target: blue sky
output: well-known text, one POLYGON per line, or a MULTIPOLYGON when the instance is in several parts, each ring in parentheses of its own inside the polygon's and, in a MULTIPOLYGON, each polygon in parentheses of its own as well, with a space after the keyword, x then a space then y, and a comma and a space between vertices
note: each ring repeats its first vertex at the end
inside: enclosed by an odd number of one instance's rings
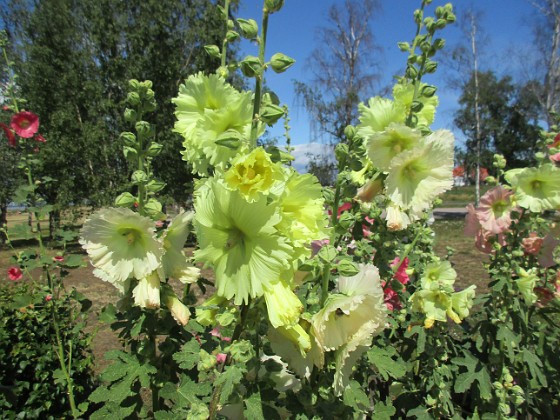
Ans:
MULTIPOLYGON (((315 37, 318 26, 325 26, 328 9, 333 3, 343 5, 344 0, 285 0, 285 4, 281 11, 270 16, 266 55, 267 59, 278 51, 295 58, 296 64, 283 74, 278 75, 269 70, 266 74, 266 83, 290 109, 292 143, 298 146, 294 154, 298 157, 298 170, 304 168, 304 151, 316 150, 320 147, 313 135, 307 113, 295 100, 293 80, 309 81, 312 76, 307 58, 319 44, 315 37)), ((507 73, 518 76, 517 61, 511 58, 513 51, 522 51, 530 48, 532 41, 530 22, 535 10, 528 0, 457 0, 453 2, 457 15, 461 16, 461 11, 470 7, 483 12, 483 20, 478 24, 487 36, 488 42, 481 60, 481 69, 492 69, 501 75, 507 73)), ((377 43, 383 47, 383 52, 377 57, 383 69, 384 84, 391 84, 392 75, 400 73, 406 61, 406 55, 398 50, 397 41, 412 41, 415 29, 412 13, 420 4, 420 0, 381 0, 383 10, 371 22, 372 31, 377 43)), ((453 114, 457 108, 457 100, 459 93, 447 87, 443 77, 447 69, 440 67, 430 82, 437 86, 440 105, 433 128, 446 128, 455 132, 460 143, 462 137, 452 125, 453 114)), ((244 0, 239 8, 238 17, 255 19, 260 24, 263 0, 244 0)), ((458 22, 442 31, 441 36, 447 40, 447 49, 459 42, 461 32, 458 22)), ((241 46, 244 53, 258 56, 257 46, 246 43, 241 46)), ((281 136, 284 130, 280 122, 270 133, 275 136, 281 136)), ((431 15, 436 6, 443 5, 447 2, 434 0, 428 11, 431 15)))

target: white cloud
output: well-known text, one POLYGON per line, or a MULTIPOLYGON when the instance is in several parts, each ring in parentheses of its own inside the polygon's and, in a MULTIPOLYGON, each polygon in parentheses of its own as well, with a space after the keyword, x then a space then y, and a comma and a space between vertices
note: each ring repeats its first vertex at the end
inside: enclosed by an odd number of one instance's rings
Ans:
POLYGON ((295 159, 292 163, 292 165, 298 172, 303 173, 307 173, 306 167, 309 161, 309 157, 308 154, 315 155, 324 153, 328 146, 324 144, 318 143, 308 143, 304 144, 300 144, 292 146, 295 149, 291 152, 295 159))

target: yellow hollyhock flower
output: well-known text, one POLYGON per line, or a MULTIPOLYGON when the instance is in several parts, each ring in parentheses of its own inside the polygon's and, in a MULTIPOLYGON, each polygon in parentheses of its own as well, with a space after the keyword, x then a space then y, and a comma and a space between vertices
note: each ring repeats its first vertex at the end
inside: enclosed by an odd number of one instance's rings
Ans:
POLYGON ((267 195, 270 191, 274 183, 283 179, 283 172, 279 165, 272 162, 268 153, 262 147, 258 147, 246 155, 241 155, 234 159, 230 168, 224 175, 224 179, 229 188, 237 190, 249 201, 254 201, 262 194, 267 195))
POLYGON ((458 292, 454 292, 451 297, 452 299, 452 308, 459 318, 459 322, 454 319, 455 322, 458 323, 462 320, 469 316, 470 310, 472 307, 475 294, 476 285, 472 285, 467 288, 463 290, 458 292))

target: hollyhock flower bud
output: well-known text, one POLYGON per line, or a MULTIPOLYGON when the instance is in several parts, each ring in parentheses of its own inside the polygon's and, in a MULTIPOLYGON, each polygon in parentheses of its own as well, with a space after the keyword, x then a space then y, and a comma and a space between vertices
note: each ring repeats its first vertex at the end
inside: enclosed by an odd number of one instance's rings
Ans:
POLYGON ((53 261, 56 263, 60 263, 64 262, 64 257, 62 256, 58 256, 58 255, 53 257, 53 261))
POLYGON ((12 281, 19 281, 23 278, 23 274, 22 270, 18 267, 13 266, 15 267, 10 267, 8 270, 8 278, 12 281))
POLYGON ((221 364, 225 362, 227 358, 227 354, 223 353, 219 353, 217 354, 216 355, 216 359, 217 363, 221 364))
POLYGON ((53 298, 52 294, 47 294, 45 297, 45 301, 48 302, 52 300, 53 298))

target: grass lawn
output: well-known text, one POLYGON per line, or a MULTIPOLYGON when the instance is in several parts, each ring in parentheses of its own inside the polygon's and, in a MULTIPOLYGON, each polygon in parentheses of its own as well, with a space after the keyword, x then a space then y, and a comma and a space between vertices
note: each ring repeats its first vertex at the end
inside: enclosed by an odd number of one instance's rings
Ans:
MULTIPOLYGON (((467 204, 476 202, 475 201, 476 194, 475 189, 475 185, 468 186, 454 187, 452 189, 446 192, 440 197, 443 202, 436 207, 465 207, 467 204)), ((492 187, 482 184, 480 186, 480 196, 485 195, 483 194, 487 191, 492 187)))

